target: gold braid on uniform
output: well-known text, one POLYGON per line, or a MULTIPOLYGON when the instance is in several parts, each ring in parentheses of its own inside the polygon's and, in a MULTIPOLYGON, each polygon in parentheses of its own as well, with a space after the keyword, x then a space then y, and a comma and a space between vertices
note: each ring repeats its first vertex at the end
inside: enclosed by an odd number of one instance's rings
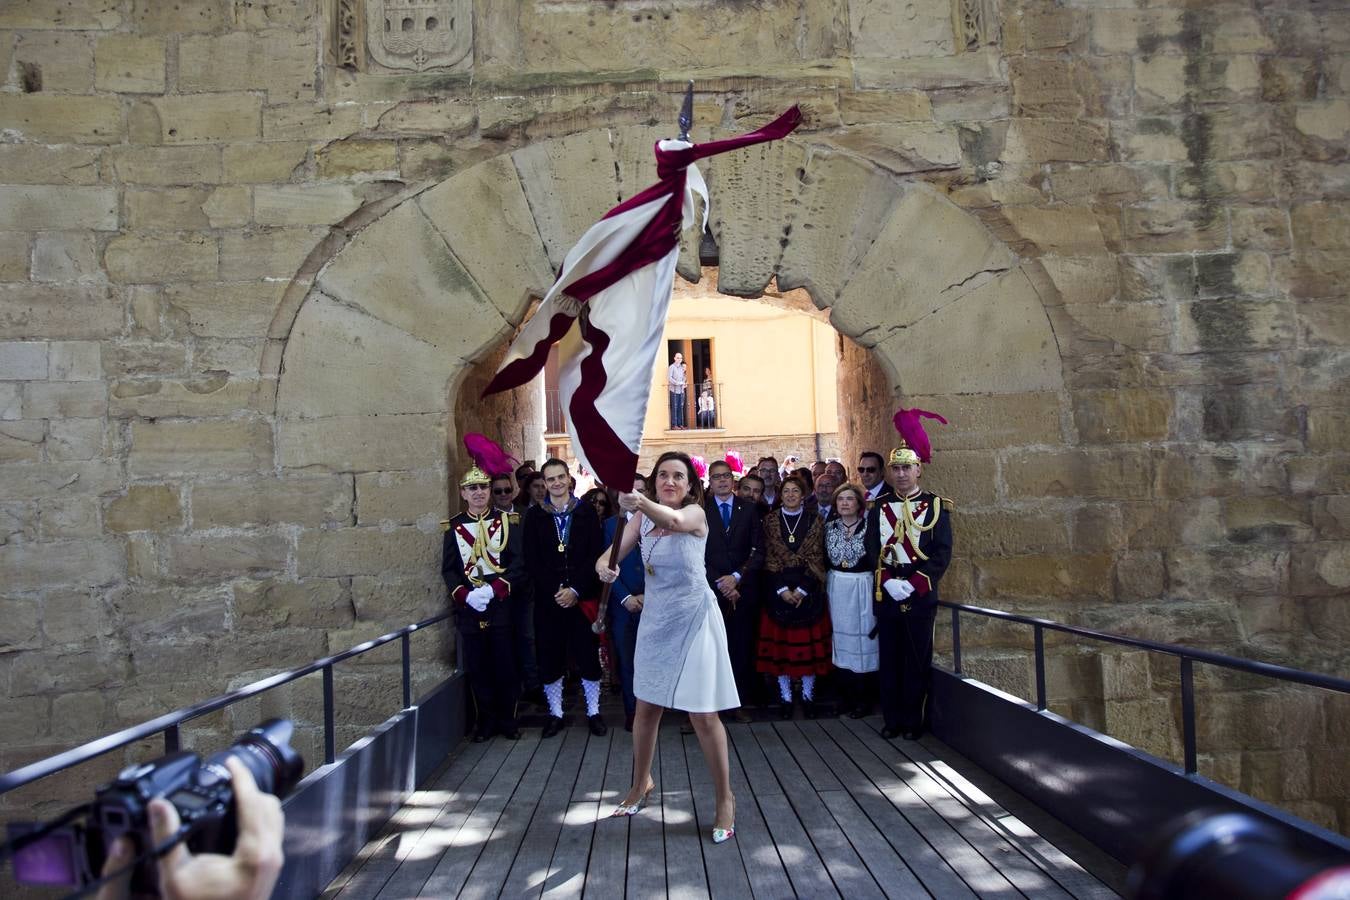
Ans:
MULTIPOLYGON (((942 498, 935 494, 930 508, 932 513, 928 525, 919 525, 914 518, 909 498, 900 498, 902 510, 901 520, 897 523, 896 534, 902 536, 910 534, 910 528, 920 533, 932 530, 936 525, 941 512, 942 498)), ((882 582, 888 551, 894 552, 889 544, 879 552, 874 579, 874 602, 880 603, 882 599, 882 582)), ((914 553, 917 560, 926 561, 929 557, 919 548, 919 541, 914 541, 914 553)))
POLYGON ((502 527, 499 533, 499 542, 494 545, 490 543, 486 522, 490 516, 486 513, 484 515, 473 519, 475 526, 475 540, 466 564, 470 581, 480 587, 483 582, 478 572, 480 562, 494 573, 500 575, 506 568, 494 563, 487 551, 492 550, 498 557, 506 546, 510 525, 508 515, 501 515, 502 527))

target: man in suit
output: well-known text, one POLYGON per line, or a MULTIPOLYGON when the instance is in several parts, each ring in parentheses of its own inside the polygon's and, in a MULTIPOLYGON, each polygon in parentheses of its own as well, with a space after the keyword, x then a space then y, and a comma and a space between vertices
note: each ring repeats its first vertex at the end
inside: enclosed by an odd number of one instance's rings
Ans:
MULTIPOLYGON (((737 496, 731 467, 724 461, 715 461, 709 467, 710 494, 704 501, 709 530, 705 553, 708 581, 716 593, 725 621, 731 661, 742 703, 758 694, 754 652, 759 609, 754 596, 754 580, 763 563, 764 553, 761 520, 755 504, 737 496)), ((743 707, 732 714, 735 721, 748 722, 750 717, 743 707)))
POLYGON ((918 739, 927 724, 926 704, 931 680, 934 623, 939 596, 938 585, 950 562, 953 546, 951 501, 919 488, 922 466, 918 456, 904 441, 890 453, 887 469, 895 495, 878 501, 868 515, 866 539, 868 553, 877 561, 874 601, 877 615, 880 694, 884 721, 883 738, 918 739))
POLYGON ((886 480, 886 464, 881 454, 875 451, 864 451, 861 455, 857 470, 860 482, 865 491, 865 499, 868 511, 872 509, 878 500, 883 500, 892 493, 889 485, 886 480))
POLYGON ((811 505, 814 511, 823 521, 827 521, 835 516, 833 508, 833 496, 835 491, 840 483, 828 472, 824 472, 816 482, 811 500, 816 501, 811 505))

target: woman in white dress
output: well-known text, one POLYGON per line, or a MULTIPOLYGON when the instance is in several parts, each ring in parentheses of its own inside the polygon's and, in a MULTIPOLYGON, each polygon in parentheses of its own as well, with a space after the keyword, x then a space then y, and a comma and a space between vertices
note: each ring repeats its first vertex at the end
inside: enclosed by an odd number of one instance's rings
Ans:
MULTIPOLYGON (((734 798, 730 786, 727 738, 718 711, 740 707, 724 626, 713 592, 706 580, 705 547, 708 526, 702 503, 702 488, 690 458, 682 452, 667 452, 659 458, 648 484, 649 494, 620 493, 619 507, 636 513, 625 528, 619 554, 621 559, 638 543, 645 571, 646 591, 635 651, 633 688, 635 696, 633 784, 614 816, 632 816, 643 806, 654 787, 651 770, 662 712, 666 707, 687 711, 708 764, 717 799, 712 840, 720 844, 734 835, 734 798)), ((608 552, 595 565, 601 580, 611 583, 619 573, 608 566, 608 552)))

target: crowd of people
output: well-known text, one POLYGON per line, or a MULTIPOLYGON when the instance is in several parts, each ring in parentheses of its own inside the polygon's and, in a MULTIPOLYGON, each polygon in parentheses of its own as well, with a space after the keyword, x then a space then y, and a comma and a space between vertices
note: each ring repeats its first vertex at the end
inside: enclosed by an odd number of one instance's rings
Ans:
MULTIPOLYGON (((699 573, 716 598, 737 701, 719 709, 732 722, 768 716, 868 715, 879 701, 887 737, 917 738, 924 730, 938 584, 952 555, 951 512, 949 503, 919 487, 923 467, 914 451, 903 445, 886 455, 863 452, 851 477, 843 462, 764 458, 744 470, 733 453, 692 478, 707 524, 699 573), (820 680, 828 678, 833 703, 821 703, 820 680)), ((662 540, 639 535, 619 560, 613 580, 604 578, 609 544, 635 513, 620 503, 626 493, 661 500, 641 477, 630 493, 600 485, 576 497, 576 479, 566 462, 552 458, 540 466, 489 475, 475 466, 460 483, 464 511, 446 523, 443 575, 452 597, 477 711, 476 740, 519 737, 515 709, 523 693, 547 705, 546 738, 564 727, 564 678, 570 671, 579 679, 587 725, 597 736, 607 730, 598 705, 606 675, 622 695, 626 728, 632 730, 638 707, 634 665, 652 565, 643 562, 643 549, 662 540), (612 582, 606 606, 601 609, 602 579, 612 582)))

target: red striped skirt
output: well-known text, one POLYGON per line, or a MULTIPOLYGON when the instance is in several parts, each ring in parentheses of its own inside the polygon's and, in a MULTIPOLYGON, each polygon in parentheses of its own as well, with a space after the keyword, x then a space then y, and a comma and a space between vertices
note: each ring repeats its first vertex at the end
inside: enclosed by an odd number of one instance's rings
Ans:
POLYGON ((756 670, 761 673, 794 677, 828 674, 832 664, 832 629, 828 612, 823 613, 813 624, 801 626, 784 626, 770 617, 767 612, 762 612, 757 649, 756 670))

